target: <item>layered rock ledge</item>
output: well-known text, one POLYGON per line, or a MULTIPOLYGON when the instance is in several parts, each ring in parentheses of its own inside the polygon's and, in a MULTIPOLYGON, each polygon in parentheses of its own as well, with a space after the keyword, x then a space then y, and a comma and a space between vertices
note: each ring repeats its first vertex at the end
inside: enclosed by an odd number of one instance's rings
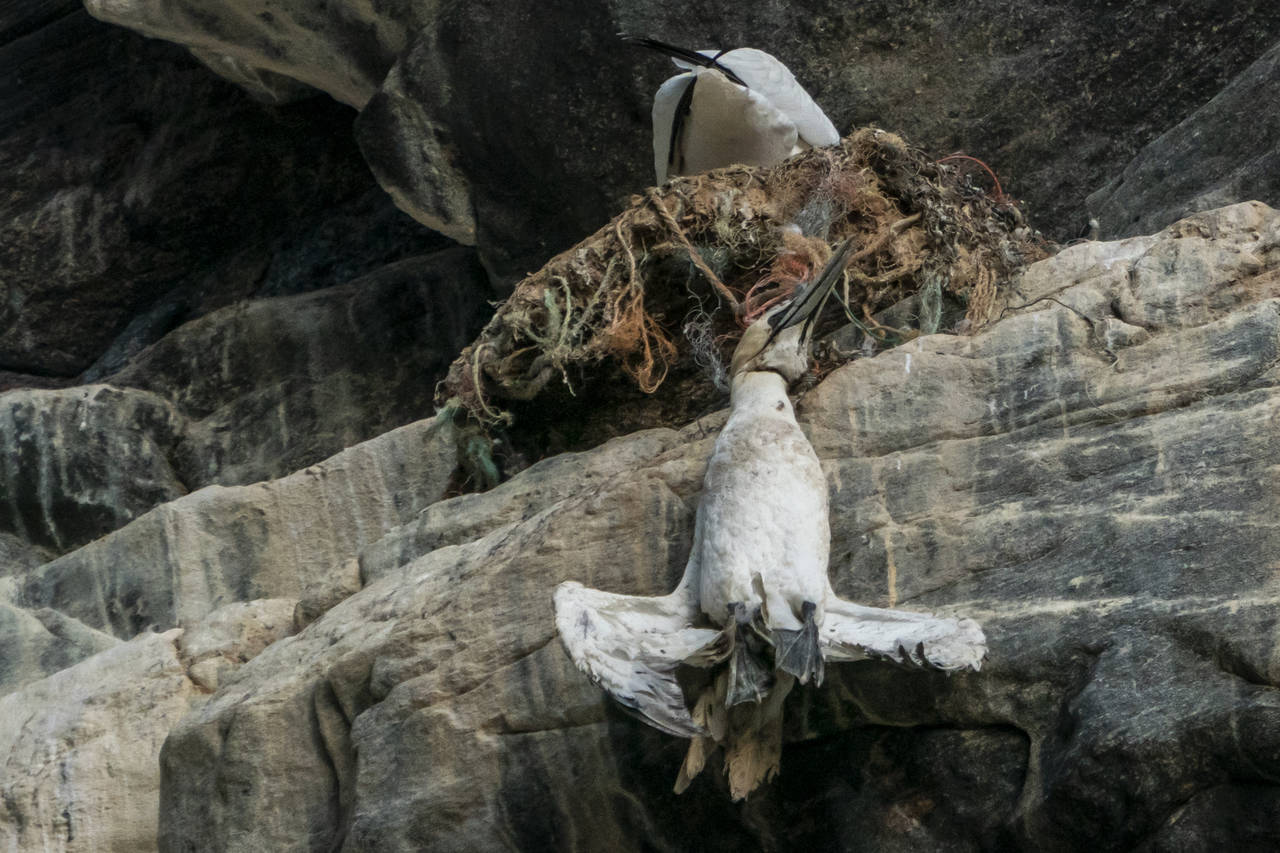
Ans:
POLYGON ((231 489, 214 485, 172 499, 104 537, 56 558, 34 544, 5 583, 10 617, 34 649, 60 644, 49 669, 10 674, 0 704, 0 822, 24 844, 76 850, 201 849, 258 850, 768 849, 866 847, 884 850, 1242 849, 1270 842, 1280 807, 1280 681, 1276 653, 1280 341, 1280 213, 1253 202, 1196 215, 1152 236, 1073 246, 1027 269, 999 320, 976 336, 929 335, 834 371, 797 405, 832 487, 832 578, 841 594, 867 603, 977 615, 992 646, 983 672, 948 678, 872 662, 831 667, 828 685, 792 696, 781 777, 739 809, 711 771, 680 798, 669 792, 683 745, 620 713, 570 665, 554 636, 550 593, 561 579, 645 595, 669 590, 684 568, 703 468, 722 416, 626 436, 584 453, 549 458, 488 493, 444 498, 454 445, 443 422, 414 423, 284 479, 231 489), (126 788, 136 809, 107 808, 126 788))

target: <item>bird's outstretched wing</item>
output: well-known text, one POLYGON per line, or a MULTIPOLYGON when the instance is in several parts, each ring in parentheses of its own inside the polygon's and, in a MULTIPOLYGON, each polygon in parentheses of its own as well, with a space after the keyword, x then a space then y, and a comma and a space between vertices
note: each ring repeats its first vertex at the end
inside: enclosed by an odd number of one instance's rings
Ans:
MULTIPOLYGON (((840 136, 834 125, 786 66, 771 54, 752 48, 739 48, 715 55, 717 65, 731 70, 748 88, 764 97, 794 125, 800 138, 813 147, 824 147, 839 144, 840 136)), ((703 51, 704 56, 711 51, 703 51)))
POLYGON ((685 738, 707 734, 691 717, 675 675, 678 664, 706 665, 724 654, 728 638, 722 631, 692 627, 699 610, 690 590, 683 585, 670 595, 659 597, 626 596, 588 588, 574 581, 561 584, 555 594, 556 625, 565 648, 575 665, 622 705, 638 713, 646 722, 667 733, 685 738))
POLYGON ((974 620, 937 617, 930 614, 862 606, 830 595, 828 599, 820 636, 820 644, 828 663, 872 658, 884 659, 947 671, 980 668, 986 653, 986 641, 982 629, 974 620))

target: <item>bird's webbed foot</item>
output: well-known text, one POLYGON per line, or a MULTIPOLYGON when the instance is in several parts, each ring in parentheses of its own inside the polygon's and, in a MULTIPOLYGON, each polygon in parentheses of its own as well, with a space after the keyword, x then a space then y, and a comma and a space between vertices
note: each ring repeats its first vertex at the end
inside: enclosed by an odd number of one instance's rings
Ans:
POLYGON ((820 686, 824 676, 824 664, 819 642, 819 632, 814 616, 816 604, 807 601, 802 604, 802 626, 799 630, 775 629, 773 633, 776 667, 796 677, 802 685, 812 679, 815 685, 820 686))
POLYGON ((760 702, 766 697, 774 683, 773 673, 764 661, 763 654, 765 644, 751 625, 753 615, 748 613, 744 604, 737 602, 729 604, 730 615, 733 620, 734 642, 733 649, 729 657, 729 682, 725 706, 730 707, 747 702, 760 702))

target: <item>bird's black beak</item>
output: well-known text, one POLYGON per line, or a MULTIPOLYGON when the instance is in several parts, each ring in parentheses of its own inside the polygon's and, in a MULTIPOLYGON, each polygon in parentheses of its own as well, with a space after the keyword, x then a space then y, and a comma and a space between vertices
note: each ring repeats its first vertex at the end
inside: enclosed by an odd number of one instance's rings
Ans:
POLYGON ((806 340, 812 332, 813 325, 824 307, 836 283, 841 280, 853 251, 853 238, 849 237, 839 245, 818 276, 805 285, 803 291, 796 296, 783 312, 769 320, 771 333, 766 346, 774 340, 782 331, 799 323, 806 323, 802 333, 802 340, 806 340))

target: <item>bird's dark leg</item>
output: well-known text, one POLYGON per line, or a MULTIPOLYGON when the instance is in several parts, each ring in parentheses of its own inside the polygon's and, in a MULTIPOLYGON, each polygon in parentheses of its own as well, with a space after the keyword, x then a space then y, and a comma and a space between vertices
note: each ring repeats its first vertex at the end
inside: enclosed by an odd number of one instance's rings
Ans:
POLYGON ((769 668, 762 663, 761 656, 763 643, 750 626, 752 616, 742 602, 736 602, 729 605, 730 618, 734 621, 735 638, 734 647, 730 657, 730 676, 725 706, 730 707, 746 702, 760 702, 768 693, 774 682, 774 677, 769 668))
POLYGON ((820 687, 824 674, 824 664, 819 643, 819 632, 814 616, 816 604, 807 601, 802 604, 802 626, 799 630, 774 629, 775 660, 777 668, 795 676, 803 685, 811 679, 820 687))

